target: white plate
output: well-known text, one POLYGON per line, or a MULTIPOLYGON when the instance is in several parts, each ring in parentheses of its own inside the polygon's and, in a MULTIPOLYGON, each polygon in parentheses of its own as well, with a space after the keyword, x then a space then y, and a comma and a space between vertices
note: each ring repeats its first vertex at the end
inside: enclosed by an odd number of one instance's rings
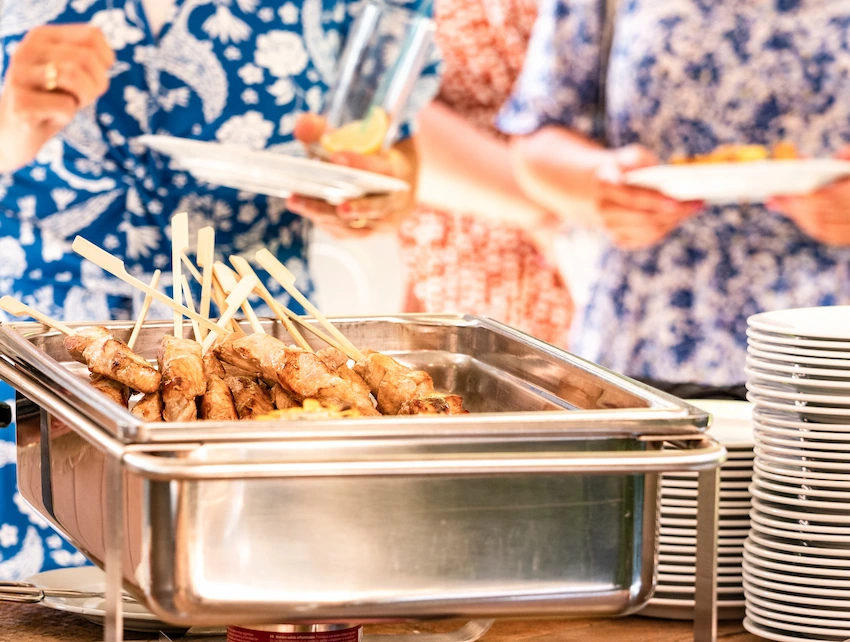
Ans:
POLYGON ((832 452, 794 447, 783 447, 759 441, 756 449, 759 454, 768 454, 780 457, 796 458, 800 465, 804 462, 807 467, 816 468, 837 465, 839 470, 846 470, 850 473, 850 453, 832 452))
POLYGON ((780 583, 780 586, 787 585, 786 589, 805 594, 831 596, 836 592, 842 595, 850 590, 850 579, 834 579, 795 574, 787 572, 771 570, 759 565, 765 560, 755 559, 750 554, 745 554, 746 559, 743 563, 743 574, 759 578, 762 581, 771 580, 775 583, 780 583))
POLYGON ((805 542, 810 542, 847 543, 847 536, 846 532, 841 535, 836 534, 832 535, 819 533, 803 532, 796 530, 794 525, 789 523, 784 524, 782 528, 777 528, 766 525, 757 520, 753 520, 752 527, 752 531, 769 536, 805 542))
POLYGON ((779 516, 762 513, 758 508, 751 511, 751 525, 759 524, 767 528, 775 528, 785 530, 793 530, 797 532, 823 535, 827 535, 831 537, 846 537, 847 531, 847 526, 833 526, 815 525, 808 523, 804 520, 785 518, 779 516))
MULTIPOLYGON (((845 427, 849 430, 838 432, 823 432, 808 428, 791 428, 775 425, 774 421, 766 420, 756 422, 757 429, 768 435, 788 441, 795 440, 802 444, 807 444, 806 448, 813 448, 815 444, 822 445, 833 445, 842 449, 850 444, 850 426, 845 427)), ((829 426, 836 426, 834 423, 829 426)), ((803 425, 809 425, 802 422, 803 425)))
POLYGON ((787 542, 775 536, 760 532, 760 524, 755 523, 749 537, 751 541, 760 546, 780 551, 801 555, 808 559, 825 559, 832 560, 834 564, 850 568, 850 549, 843 547, 809 546, 805 546, 793 541, 787 542))
MULTIPOLYGON (((686 584, 693 586, 695 583, 695 575, 658 574, 657 590, 664 591, 666 586, 680 586, 686 584)), ((718 582, 727 588, 736 587, 739 592, 743 594, 743 577, 741 572, 734 576, 718 576, 718 582)))
MULTIPOLYGON (((847 590, 831 589, 790 584, 786 583, 786 576, 782 576, 782 582, 771 581, 758 576, 747 570, 748 566, 745 562, 742 578, 751 586, 751 590, 758 588, 762 590, 792 595, 802 603, 827 606, 834 602, 843 602, 850 612, 850 582, 847 590)), ((831 604, 837 606, 839 604, 831 604)))
POLYGON ((763 202, 774 196, 809 193, 844 176, 850 175, 850 163, 833 159, 809 159, 805 160, 768 160, 755 162, 661 165, 634 170, 625 174, 626 184, 657 190, 674 199, 685 201, 707 201, 713 203, 763 202))
POLYGON ((772 491, 789 494, 804 495, 808 497, 829 499, 846 502, 850 505, 850 494, 845 490, 824 490, 817 488, 812 488, 808 486, 800 480, 795 483, 786 481, 776 480, 759 473, 757 481, 758 487, 766 491, 772 491))
POLYGON ((787 508, 783 506, 781 507, 754 497, 753 502, 754 510, 757 510, 766 515, 778 518, 782 518, 795 521, 800 520, 808 523, 815 522, 817 526, 826 526, 837 527, 844 524, 850 523, 845 516, 838 516, 831 514, 819 513, 813 510, 807 511, 794 510, 795 507, 787 508))
MULTIPOLYGON (((694 600, 681 600, 652 598, 648 603, 637 615, 652 618, 679 620, 694 620, 694 600)), ((717 604, 718 608, 717 612, 719 620, 742 620, 744 611, 744 600, 727 601, 718 599, 717 604)))
POLYGON ((850 341, 828 340, 821 340, 805 337, 795 337, 763 332, 753 328, 747 328, 746 335, 751 339, 776 346, 785 346, 805 348, 820 349, 831 351, 841 351, 850 352, 850 341))
MULTIPOLYGON (((659 563, 657 571, 660 573, 695 577, 695 568, 693 560, 690 562, 690 566, 686 564, 670 563, 666 562, 659 563)), ((736 558, 728 558, 735 560, 718 566, 718 576, 727 576, 731 578, 738 578, 741 574, 741 565, 744 557, 740 556, 736 558)))
MULTIPOLYGON (((781 400, 829 405, 830 409, 837 407, 842 410, 847 410, 850 406, 850 394, 822 394, 795 392, 785 391, 773 386, 766 385, 762 386, 749 380, 747 387, 751 392, 761 396, 771 398, 775 400, 781 400)), ((806 405, 804 409, 808 410, 810 406, 806 405)))
MULTIPOLYGON (((661 483, 662 489, 698 489, 698 481, 680 480, 671 480, 664 477, 661 483)), ((730 481, 720 481, 721 494, 725 490, 733 491, 738 490, 744 490, 748 487, 749 483, 748 479, 742 480, 737 479, 730 481)))
MULTIPOLYGON (((733 482, 749 478, 752 473, 752 467, 751 462, 746 462, 746 465, 735 468, 722 468, 720 473, 721 477, 721 482, 726 481, 733 482)), ((666 473, 662 475, 662 480, 674 482, 697 483, 697 478, 682 474, 666 473)))
MULTIPOLYGON (((104 592, 106 588, 105 574, 99 569, 94 567, 82 567, 47 571, 29 578, 25 581, 43 589, 60 589, 90 592, 104 592)), ((63 598, 47 597, 39 604, 52 609, 77 614, 92 622, 103 625, 106 616, 104 599, 98 598, 63 598)), ((185 631, 186 627, 176 627, 163 623, 141 605, 135 602, 123 604, 124 628, 129 631, 143 632, 170 631, 185 631)))
POLYGON ((840 573, 842 577, 850 573, 850 559, 846 559, 834 557, 823 557, 811 555, 803 555, 786 552, 773 548, 773 541, 768 544, 763 543, 762 538, 757 539, 751 534, 749 539, 745 543, 745 552, 755 550, 760 555, 767 558, 788 563, 804 566, 808 569, 814 567, 827 568, 834 573, 840 573))
POLYGON ((850 306, 831 306, 829 307, 801 308, 767 312, 754 315, 748 319, 748 325, 753 328, 771 333, 825 339, 850 341, 850 306))
MULTIPOLYGON (((696 546, 688 545, 676 545, 659 543, 659 553, 682 556, 688 556, 691 560, 696 554, 696 546)), ((743 543, 739 546, 718 546, 717 551, 719 556, 740 556, 743 552, 743 543)))
POLYGON ((827 636, 814 638, 809 635, 797 634, 791 634, 782 630, 778 630, 770 626, 764 626, 757 622, 745 616, 743 622, 743 626, 747 631, 765 639, 777 642, 846 642, 845 636, 827 636))
POLYGON ((850 636, 850 622, 846 621, 814 617, 807 617, 790 614, 781 611, 782 605, 775 605, 772 609, 761 606, 748 599, 747 604, 747 615, 757 621, 761 618, 763 624, 769 625, 772 621, 774 626, 779 626, 803 633, 838 635, 850 636))
POLYGON ((814 349, 795 346, 790 346, 767 343, 750 338, 748 344, 751 354, 755 351, 771 355, 801 356, 822 359, 834 359, 844 361, 850 359, 850 351, 819 349, 814 349))
POLYGON ((748 376, 750 381, 760 384, 778 384, 786 387, 790 387, 795 390, 800 389, 801 392, 813 392, 817 390, 822 390, 845 391, 850 390, 850 380, 839 381, 832 379, 813 379, 805 377, 766 373, 747 366, 744 370, 748 376))
MULTIPOLYGON (((662 497, 662 506, 664 509, 671 508, 684 508, 695 512, 698 504, 697 499, 687 499, 666 497, 662 497)), ((721 500, 719 503, 720 510, 732 510, 741 509, 748 510, 751 505, 749 501, 727 501, 721 500)))
POLYGON ((767 426, 758 426, 758 440, 761 445, 770 445, 790 449, 800 449, 814 453, 824 451, 831 453, 850 453, 850 444, 830 439, 822 441, 815 440, 808 434, 798 432, 795 436, 788 436, 794 431, 784 431, 767 426))
MULTIPOLYGON (((695 592, 695 587, 692 585, 674 585, 666 584, 662 586, 658 585, 656 589, 656 593, 664 593, 673 595, 677 594, 688 595, 693 595, 695 592)), ((723 595, 739 595, 743 594, 742 586, 726 586, 718 585, 717 590, 718 596, 723 595)))
POLYGON ((770 502, 779 505, 797 507, 805 509, 809 511, 815 512, 814 509, 821 509, 825 511, 829 511, 830 519, 834 516, 847 516, 850 520, 850 504, 843 501, 822 501, 808 498, 802 499, 796 496, 791 496, 793 489, 789 489, 784 492, 789 495, 777 494, 755 484, 751 489, 753 497, 763 501, 770 502))
POLYGON ((300 194, 336 202, 357 196, 408 190, 409 186, 406 182, 393 178, 312 159, 308 159, 267 151, 258 151, 221 143, 164 136, 148 136, 137 137, 136 142, 170 156, 174 164, 184 168, 191 173, 198 172, 230 187, 274 195, 287 192, 296 186, 300 194))
POLYGON ((850 368, 843 369, 835 367, 817 367, 813 365, 799 364, 785 361, 773 360, 762 358, 749 354, 746 358, 746 364, 761 371, 769 372, 776 374, 795 375, 817 377, 827 377, 842 381, 850 380, 850 368))
POLYGON ((757 358, 770 361, 777 361, 785 363, 798 364, 802 366, 814 366, 837 370, 850 369, 850 358, 827 358, 823 357, 788 354, 771 350, 761 350, 749 344, 748 350, 748 354, 757 358))
POLYGON ((788 416, 783 412, 776 412, 761 408, 754 413, 754 421, 764 424, 797 430, 802 432, 809 431, 828 433, 850 433, 850 424, 822 423, 811 421, 804 421, 788 416))
POLYGON ((750 542, 745 542, 744 562, 761 568, 770 569, 778 573, 783 573, 804 578, 807 582, 810 577, 823 579, 825 581, 847 581, 850 577, 850 570, 816 566, 802 562, 798 556, 790 563, 784 559, 777 559, 772 551, 766 551, 758 547, 754 547, 750 542))
MULTIPOLYGON (((687 508, 672 506, 668 506, 666 502, 662 502, 661 515, 667 517, 682 517, 695 519, 697 512, 695 508, 687 508)), ((719 514, 721 519, 728 519, 745 517, 749 515, 750 506, 732 509, 727 509, 719 508, 719 514)))
POLYGON ((789 484, 794 484, 799 485, 804 484, 820 490, 833 488, 842 489, 850 489, 850 475, 838 475, 843 479, 823 479, 819 478, 817 473, 772 465, 769 462, 763 461, 758 463, 756 469, 760 475, 762 475, 769 479, 789 484))
POLYGON ((837 408, 828 408, 805 405, 799 406, 792 403, 780 401, 775 401, 760 394, 748 393, 748 398, 755 402, 759 406, 789 413, 791 417, 795 416, 804 418, 813 417, 818 417, 820 421, 829 423, 828 419, 833 418, 841 422, 846 422, 845 418, 850 416, 850 408, 837 409, 837 408))
POLYGON ((759 606, 771 609, 780 609, 789 614, 818 618, 844 620, 850 619, 850 611, 842 611, 850 606, 850 601, 836 600, 818 600, 819 604, 811 604, 805 597, 787 595, 762 588, 747 581, 745 585, 748 600, 759 606), (802 604, 805 606, 799 606, 795 604, 802 604))
POLYGON ((752 427, 751 422, 753 405, 743 401, 719 400, 696 400, 688 400, 689 403, 711 414, 712 420, 708 433, 727 448, 733 448, 746 449, 752 446, 752 427))

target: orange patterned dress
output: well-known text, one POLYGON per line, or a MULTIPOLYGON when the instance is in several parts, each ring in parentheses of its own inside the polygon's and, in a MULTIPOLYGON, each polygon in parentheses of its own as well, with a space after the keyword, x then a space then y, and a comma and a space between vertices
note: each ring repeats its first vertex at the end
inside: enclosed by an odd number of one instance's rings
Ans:
MULTIPOLYGON (((492 221, 477 212, 450 212, 427 205, 427 195, 422 195, 423 201, 399 231, 409 287, 407 311, 434 312, 454 311, 488 316, 554 344, 565 346, 573 312, 570 294, 558 270, 548 262, 531 237, 521 229, 492 221)), ((522 67, 526 47, 536 15, 536 0, 436 0, 437 41, 444 58, 444 79, 438 99, 476 126, 498 136, 494 124, 495 115, 510 94, 515 80, 522 67)))

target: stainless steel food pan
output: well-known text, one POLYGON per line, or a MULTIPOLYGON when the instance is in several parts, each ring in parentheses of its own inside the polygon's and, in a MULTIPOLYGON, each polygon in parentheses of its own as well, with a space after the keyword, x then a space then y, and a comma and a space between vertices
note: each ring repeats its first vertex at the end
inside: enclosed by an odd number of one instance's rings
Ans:
MULTIPOLYGON (((359 346, 382 350, 430 371, 439 388, 463 395, 472 414, 454 417, 385 417, 322 422, 142 424, 68 372, 73 369, 58 337, 36 324, 0 327, 0 376, 22 393, 18 405, 19 481, 22 495, 99 565, 122 563, 124 585, 164 620, 184 625, 538 615, 620 615, 641 607, 650 596, 654 581, 658 471, 715 469, 724 459, 724 450, 702 433, 709 419, 703 412, 488 320, 465 316, 403 316, 339 320, 338 326, 359 346), (660 450, 663 443, 674 443, 679 450, 660 450)), ((149 358, 170 324, 147 324, 139 350, 149 358)), ((118 335, 127 330, 125 324, 106 324, 118 335)), ((269 321, 270 332, 283 331, 269 321)))

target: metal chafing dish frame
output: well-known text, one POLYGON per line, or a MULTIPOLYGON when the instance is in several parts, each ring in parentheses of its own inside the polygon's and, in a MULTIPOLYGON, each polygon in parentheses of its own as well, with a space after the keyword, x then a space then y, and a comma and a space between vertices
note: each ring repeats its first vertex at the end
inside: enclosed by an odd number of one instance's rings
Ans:
MULTIPOLYGON (((455 457, 451 459, 380 458, 367 461, 338 459, 253 462, 207 461, 160 457, 157 451, 176 444, 187 453, 202 443, 225 444, 234 438, 234 426, 212 422, 200 424, 145 424, 97 393, 27 340, 51 335, 39 324, 0 325, 0 377, 42 408, 42 420, 53 414, 105 455, 107 496, 105 501, 107 594, 105 639, 110 642, 122 641, 122 574, 125 516, 124 475, 127 470, 155 480, 218 480, 386 477, 513 475, 568 474, 572 475, 615 474, 651 475, 684 470, 699 472, 694 635, 695 642, 716 641, 716 554, 720 466, 726 451, 703 432, 709 417, 685 403, 624 378, 490 320, 460 315, 402 315, 398 316, 337 320, 344 330, 347 324, 393 323, 431 325, 435 327, 477 327, 526 344, 541 354, 552 356, 608 384, 622 398, 640 401, 642 408, 580 410, 542 389, 536 391, 556 409, 545 413, 492 413, 450 417, 412 417, 394 423, 386 418, 298 422, 281 430, 280 424, 257 422, 249 433, 241 423, 238 429, 239 441, 293 441, 310 439, 323 446, 341 440, 402 440, 418 435, 449 436, 461 430, 464 438, 517 439, 517 427, 534 415, 537 438, 560 432, 568 425, 571 436, 636 438, 645 441, 674 443, 678 449, 637 452, 574 452, 556 457, 455 457)), ((477 622, 458 634, 465 641, 486 633, 487 622, 477 622)), ((119 337, 131 324, 106 323, 119 337)), ((169 324, 147 323, 146 328, 163 334, 169 324)), ((603 396, 589 401, 605 407, 603 396)), ((275 322, 263 321, 275 329, 275 322)))

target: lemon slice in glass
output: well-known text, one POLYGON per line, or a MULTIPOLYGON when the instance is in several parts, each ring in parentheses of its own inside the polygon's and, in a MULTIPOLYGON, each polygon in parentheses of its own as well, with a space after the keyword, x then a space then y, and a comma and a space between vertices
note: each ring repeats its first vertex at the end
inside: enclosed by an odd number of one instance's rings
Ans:
POLYGON ((349 151, 361 154, 372 154, 380 151, 389 128, 389 118, 386 112, 378 107, 372 107, 364 120, 354 121, 332 131, 325 133, 319 141, 323 149, 330 153, 349 151))

